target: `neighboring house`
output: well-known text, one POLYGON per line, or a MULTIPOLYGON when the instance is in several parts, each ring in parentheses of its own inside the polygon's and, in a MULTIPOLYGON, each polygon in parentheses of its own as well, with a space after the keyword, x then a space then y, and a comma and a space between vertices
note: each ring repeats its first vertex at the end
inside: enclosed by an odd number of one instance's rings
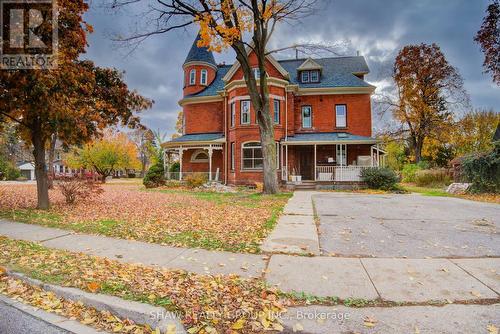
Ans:
POLYGON ((21 173, 21 177, 22 177, 28 180, 35 180, 35 168, 34 163, 30 162, 22 162, 17 164, 17 168, 19 169, 21 173))
MULTIPOLYGON (((378 149, 377 140, 372 137, 371 96, 375 88, 363 79, 370 72, 363 56, 310 59, 277 60, 268 55, 266 66, 270 96, 270 111, 273 115, 278 164, 277 172, 281 181, 286 182, 299 179, 320 182, 358 182, 361 167, 379 165, 381 151, 378 149)), ((231 65, 216 65, 212 52, 206 48, 197 46, 198 36, 195 40, 183 65, 184 75, 184 97, 179 103, 183 109, 183 135, 163 144, 167 154, 178 154, 181 165, 178 177, 183 178, 193 172, 209 172, 209 178, 232 184, 252 184, 262 181, 262 154, 256 115, 251 103, 239 63, 231 65)), ((254 76, 259 76, 256 57, 250 54, 251 65, 255 67, 254 76)))

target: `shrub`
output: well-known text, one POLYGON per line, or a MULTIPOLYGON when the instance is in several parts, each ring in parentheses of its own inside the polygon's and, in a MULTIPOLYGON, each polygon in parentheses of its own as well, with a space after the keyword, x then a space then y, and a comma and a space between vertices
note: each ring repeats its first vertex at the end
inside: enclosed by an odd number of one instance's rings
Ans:
POLYGON ((406 164, 405 166, 404 164, 402 171, 401 170, 402 180, 404 182, 411 182, 411 183, 415 182, 415 179, 417 171, 422 170, 422 166, 421 168, 420 165, 414 164, 406 164))
POLYGON ((199 187, 203 185, 207 182, 207 177, 204 173, 200 173, 196 172, 195 173, 188 175, 185 180, 188 187, 193 188, 199 187))
POLYGON ((21 173, 19 169, 14 166, 11 162, 5 159, 0 154, 0 180, 14 180, 18 179, 21 175, 21 173))
POLYGON ((462 172, 464 177, 467 181, 473 183, 469 189, 472 192, 481 192, 496 193, 500 192, 500 142, 497 141, 493 150, 488 153, 470 155, 464 158, 462 164, 462 172))
POLYGON ((371 167, 361 170, 361 179, 367 184, 369 188, 374 189, 391 190, 395 189, 396 185, 398 181, 398 177, 392 169, 386 168, 371 167))
POLYGON ((8 180, 16 180, 21 177, 21 173, 19 169, 11 165, 8 165, 5 171, 5 179, 8 180))
POLYGON ((418 170, 415 174, 415 182, 417 186, 428 187, 439 187, 449 185, 452 181, 451 177, 449 173, 446 169, 432 169, 428 170, 418 170))
POLYGON ((178 162, 174 162, 174 163, 170 165, 169 170, 172 173, 179 173, 180 171, 180 163, 178 162))
POLYGON ((143 180, 143 183, 146 188, 153 188, 161 186, 165 184, 164 173, 163 161, 158 161, 150 167, 143 180))
POLYGON ((90 178, 84 178, 77 176, 70 177, 65 177, 55 178, 57 187, 65 198, 67 204, 72 204, 79 198, 84 199, 101 194, 103 191, 101 185, 90 178))

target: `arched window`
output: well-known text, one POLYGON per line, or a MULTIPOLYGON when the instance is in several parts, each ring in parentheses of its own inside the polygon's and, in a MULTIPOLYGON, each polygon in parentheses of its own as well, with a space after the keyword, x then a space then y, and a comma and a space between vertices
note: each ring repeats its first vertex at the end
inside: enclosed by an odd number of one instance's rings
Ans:
POLYGON ((202 69, 201 71, 200 80, 200 84, 203 85, 207 85, 207 71, 206 69, 202 69))
POLYGON ((263 165, 263 160, 261 144, 258 142, 250 142, 242 144, 242 163, 243 169, 262 169, 263 165))
POLYGON ((196 71, 197 70, 193 69, 190 71, 189 78, 189 84, 191 85, 195 85, 196 81, 196 71))
POLYGON ((209 161, 209 157, 207 152, 203 150, 198 150, 194 152, 191 157, 191 162, 196 163, 206 163, 209 161))

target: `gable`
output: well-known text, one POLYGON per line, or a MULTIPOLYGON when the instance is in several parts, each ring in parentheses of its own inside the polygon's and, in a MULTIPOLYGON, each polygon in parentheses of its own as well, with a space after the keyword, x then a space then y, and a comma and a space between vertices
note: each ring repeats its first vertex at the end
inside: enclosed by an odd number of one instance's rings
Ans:
POLYGON ((311 58, 307 58, 297 69, 298 71, 307 70, 321 70, 322 68, 323 67, 311 58))
MULTIPOLYGON (((266 63, 265 65, 266 71, 270 77, 273 77, 281 79, 288 79, 289 74, 279 63, 271 54, 266 57, 266 63)), ((243 80, 243 72, 239 63, 240 62, 235 62, 223 78, 226 83, 235 80, 243 80)), ((251 67, 258 67, 258 60, 253 49, 249 53, 249 60, 251 67)))

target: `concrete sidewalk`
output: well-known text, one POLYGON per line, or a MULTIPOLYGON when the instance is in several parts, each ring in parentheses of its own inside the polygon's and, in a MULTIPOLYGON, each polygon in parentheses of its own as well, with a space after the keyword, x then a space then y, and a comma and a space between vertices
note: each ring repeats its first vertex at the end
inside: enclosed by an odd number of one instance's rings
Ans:
POLYGON ((409 259, 375 258, 308 257, 285 255, 262 255, 242 254, 170 247, 135 241, 123 240, 100 236, 71 233, 63 230, 0 220, 0 234, 14 239, 38 242, 44 246, 89 254, 108 258, 127 263, 137 263, 169 269, 179 269, 202 274, 228 274, 232 273, 245 277, 264 277, 271 284, 286 292, 296 291, 323 297, 377 299, 398 302, 459 301, 469 301, 489 299, 497 300, 500 296, 500 258, 464 259, 409 259))

